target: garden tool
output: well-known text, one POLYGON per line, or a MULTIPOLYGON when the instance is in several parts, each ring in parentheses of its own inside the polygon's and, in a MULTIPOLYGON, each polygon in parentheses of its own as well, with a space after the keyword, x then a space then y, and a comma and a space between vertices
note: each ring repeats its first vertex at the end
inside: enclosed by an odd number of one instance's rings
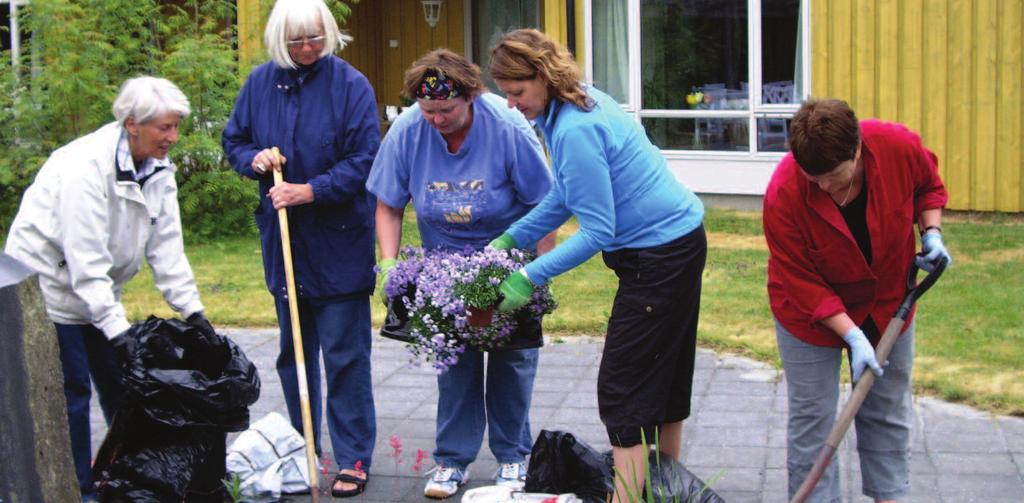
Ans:
MULTIPOLYGON (((288 222, 287 208, 279 208, 278 213, 288 300, 292 331, 293 348, 297 369, 298 388, 299 392, 309 477, 309 486, 313 502, 319 503, 319 487, 317 461, 314 444, 311 412, 309 395, 296 292, 288 222)), ((282 169, 273 169, 274 186, 279 186, 284 183, 282 169)), ((273 147, 272 152, 280 167, 280 153, 277 147, 273 147)))
MULTIPOLYGON (((866 370, 855 385, 849 399, 842 409, 815 462, 801 486, 790 501, 790 503, 802 503, 808 498, 829 465, 839 445, 876 379, 875 374, 866 370)), ((927 274, 921 283, 917 284, 917 274, 919 269, 916 262, 912 262, 907 280, 907 292, 895 315, 887 326, 875 350, 877 362, 885 362, 902 329, 905 322, 914 304, 935 282, 943 272, 947 264, 946 259, 942 258, 938 262, 933 271, 927 274)))

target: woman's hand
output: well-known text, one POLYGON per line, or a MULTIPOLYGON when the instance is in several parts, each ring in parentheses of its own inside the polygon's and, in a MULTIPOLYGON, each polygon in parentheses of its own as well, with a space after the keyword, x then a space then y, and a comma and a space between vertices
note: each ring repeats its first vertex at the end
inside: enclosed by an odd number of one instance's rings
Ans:
POLYGON ((285 182, 271 187, 268 195, 275 209, 279 209, 294 206, 312 203, 314 200, 314 196, 312 188, 310 184, 295 184, 285 182))
POLYGON ((847 331, 842 337, 849 346, 851 357, 851 366, 853 374, 852 378, 854 383, 858 381, 865 367, 869 367, 874 374, 879 377, 884 373, 876 358, 874 349, 862 331, 859 327, 854 326, 847 331))
POLYGON ((276 157, 270 147, 259 152, 254 158, 251 165, 254 172, 260 175, 264 175, 270 170, 279 170, 288 160, 282 155, 276 157))
POLYGON ((922 251, 924 255, 915 258, 916 263, 919 268, 929 273, 934 270, 940 259, 945 258, 947 267, 952 263, 951 257, 944 245, 941 233, 932 232, 928 231, 922 237, 922 251))

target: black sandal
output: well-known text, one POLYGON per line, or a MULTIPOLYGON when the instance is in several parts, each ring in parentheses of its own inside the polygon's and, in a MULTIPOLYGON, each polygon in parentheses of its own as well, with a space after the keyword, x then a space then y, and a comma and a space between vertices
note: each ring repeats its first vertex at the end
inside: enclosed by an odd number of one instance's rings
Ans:
POLYGON ((355 496, 364 493, 368 480, 368 474, 364 479, 348 473, 338 472, 331 486, 331 493, 332 497, 342 498, 355 496), (335 489, 339 482, 354 484, 356 486, 354 489, 344 490, 335 489))

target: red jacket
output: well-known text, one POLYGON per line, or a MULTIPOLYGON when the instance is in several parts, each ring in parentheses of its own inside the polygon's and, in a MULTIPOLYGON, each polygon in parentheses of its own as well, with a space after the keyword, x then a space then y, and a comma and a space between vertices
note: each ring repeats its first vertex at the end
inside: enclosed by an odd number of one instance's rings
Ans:
MULTIPOLYGON (((779 163, 768 185, 764 201, 763 226, 770 253, 768 265, 768 292, 772 313, 784 328, 803 341, 814 345, 838 347, 844 345, 840 336, 822 325, 820 321, 845 311, 859 326, 870 314, 882 331, 894 315, 906 292, 906 279, 916 248, 914 225, 924 210, 944 207, 949 197, 937 173, 937 157, 923 145, 919 136, 902 125, 874 120, 861 121, 862 155, 868 190, 866 217, 874 262, 869 266, 836 205, 825 192, 805 177, 790 153, 779 163)), ((911 312, 907 324, 914 318, 911 312)))

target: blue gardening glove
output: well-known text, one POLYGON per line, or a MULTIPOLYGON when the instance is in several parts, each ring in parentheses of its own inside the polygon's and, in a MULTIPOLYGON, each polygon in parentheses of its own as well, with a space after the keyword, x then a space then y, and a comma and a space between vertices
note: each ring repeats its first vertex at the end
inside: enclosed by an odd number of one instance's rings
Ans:
POLYGON ((378 275, 381 279, 380 284, 379 296, 384 305, 387 306, 389 301, 386 291, 385 286, 388 280, 390 271, 396 264, 396 258, 388 258, 381 260, 378 264, 378 275))
POLYGON ((941 258, 945 258, 947 267, 953 263, 950 255, 944 245, 941 233, 927 232, 922 237, 922 248, 923 256, 917 256, 915 260, 917 267, 929 273, 933 271, 941 258))
POLYGON ((506 250, 516 248, 518 248, 518 245, 513 237, 507 233, 503 233, 488 244, 493 248, 499 250, 506 250))
POLYGON ((504 298, 498 307, 498 311, 503 312, 509 312, 514 311, 526 305, 532 296, 534 288, 533 284, 526 274, 524 269, 520 269, 508 277, 499 285, 499 289, 504 298))
POLYGON ((883 373, 881 366, 877 362, 874 349, 867 338, 859 327, 854 326, 845 333, 842 337, 849 346, 851 358, 851 366, 853 373, 852 379, 855 384, 858 381, 865 367, 869 367, 875 375, 880 377, 883 373))

